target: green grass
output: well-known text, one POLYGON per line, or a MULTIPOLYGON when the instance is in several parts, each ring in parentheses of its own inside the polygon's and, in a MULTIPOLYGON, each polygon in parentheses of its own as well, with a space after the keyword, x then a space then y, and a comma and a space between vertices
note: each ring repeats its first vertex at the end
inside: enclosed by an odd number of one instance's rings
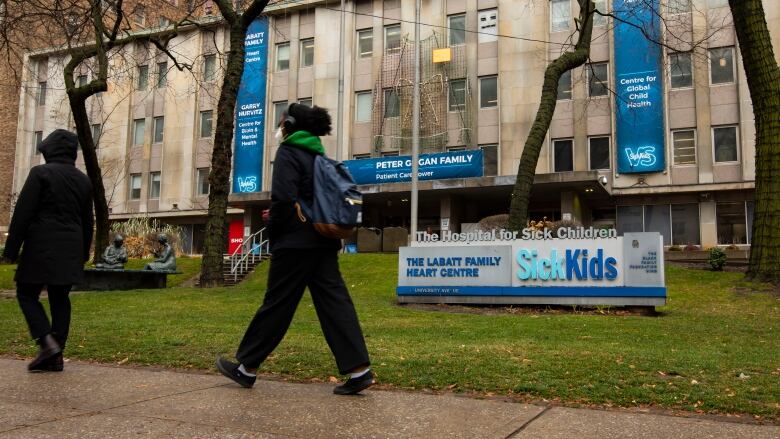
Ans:
POLYGON ((0 290, 11 290, 15 289, 15 283, 13 279, 14 277, 16 265, 14 264, 0 264, 0 290))
MULTIPOLYGON (((523 399, 547 398, 565 403, 629 406, 644 405, 713 413, 745 413, 780 421, 780 300, 769 291, 734 290, 742 276, 737 273, 718 273, 668 266, 669 303, 658 317, 540 312, 486 314, 441 312, 395 305, 397 255, 346 255, 341 258, 342 270, 357 307, 379 383, 395 388, 447 390, 511 396, 523 399)), ((78 359, 211 370, 216 355, 232 355, 248 323, 262 299, 268 270, 266 263, 240 287, 205 290, 190 288, 73 295, 74 323, 67 356, 78 359)), ((321 331, 310 298, 306 295, 282 344, 263 365, 262 371, 295 380, 326 380, 337 372, 321 331)), ((0 354, 31 356, 34 352, 21 315, 12 300, 0 300, 0 354)))

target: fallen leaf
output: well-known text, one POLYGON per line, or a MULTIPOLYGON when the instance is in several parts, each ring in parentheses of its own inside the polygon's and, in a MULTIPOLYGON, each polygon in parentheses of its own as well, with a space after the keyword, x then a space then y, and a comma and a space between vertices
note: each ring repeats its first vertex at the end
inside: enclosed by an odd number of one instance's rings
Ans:
POLYGON ((329 376, 328 381, 331 383, 335 383, 339 382, 339 379, 334 376, 329 376))

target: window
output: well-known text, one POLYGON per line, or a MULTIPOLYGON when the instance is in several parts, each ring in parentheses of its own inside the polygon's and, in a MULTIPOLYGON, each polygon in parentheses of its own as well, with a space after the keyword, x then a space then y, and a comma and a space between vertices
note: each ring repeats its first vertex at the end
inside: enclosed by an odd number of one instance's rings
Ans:
POLYGON ((355 122, 370 122, 372 118, 372 105, 373 101, 372 92, 360 92, 356 93, 355 110, 355 122))
POLYGON ((298 100, 298 104, 306 106, 311 108, 313 105, 313 103, 312 98, 302 98, 298 100))
POLYGON ((371 154, 369 153, 365 153, 363 154, 354 154, 353 156, 353 160, 358 160, 369 159, 371 158, 371 154))
POLYGON ((610 137, 594 137, 589 139, 589 169, 594 170, 601 170, 610 169, 610 137))
POLYGON ((573 171, 573 143, 572 139, 568 139, 564 140, 553 140, 553 147, 554 172, 562 172, 573 171))
POLYGON ((550 0, 551 31, 556 32, 565 31, 569 30, 571 18, 571 11, 570 0, 550 0))
POLYGON ((282 116, 286 111, 288 107, 287 101, 280 101, 282 102, 278 102, 274 103, 274 117, 275 125, 273 126, 278 126, 278 124, 281 120, 282 116))
POLYGON ((400 52, 401 44, 401 28, 400 24, 396 25, 392 25, 384 27, 385 35, 385 50, 388 54, 392 53, 396 53, 400 52))
POLYGON ((157 80, 157 88, 162 88, 166 87, 167 83, 167 62, 162 62, 157 64, 158 79, 157 80))
POLYGON ((391 151, 387 152, 382 152, 381 155, 383 157, 396 157, 400 155, 401 154, 397 151, 391 151))
POLYGON ((289 43, 282 43, 276 45, 276 71, 284 71, 289 69, 290 51, 290 47, 289 43))
POLYGON ((153 120, 153 143, 163 143, 164 127, 164 117, 155 117, 153 120))
POLYGON ((129 196, 130 200, 136 200, 140 199, 141 195, 141 174, 130 174, 130 191, 129 196))
POLYGON ((149 65, 138 66, 138 73, 137 90, 146 90, 148 86, 149 74, 149 65))
POLYGON ((571 72, 570 70, 563 73, 560 78, 558 83, 557 100, 570 100, 572 97, 572 81, 571 72))
POLYGON ((150 172, 150 179, 149 198, 154 199, 160 199, 161 179, 161 172, 150 172))
POLYGON ((215 79, 216 67, 216 55, 212 54, 204 56, 204 60, 203 81, 212 81, 215 79))
POLYGON ((460 80, 454 80, 450 81, 449 106, 448 104, 449 111, 457 111, 461 109, 465 108, 466 94, 466 82, 465 78, 460 80))
POLYGON ((692 61, 690 52, 673 53, 669 54, 670 76, 671 88, 677 88, 692 87, 692 61))
POLYGON ((314 40, 312 37, 311 39, 301 40, 300 67, 309 67, 313 65, 314 61, 314 40))
POLYGON ((747 244, 747 223, 746 206, 744 202, 717 202, 716 208, 718 244, 747 244))
POLYGON ((714 154, 715 162, 734 162, 738 161, 738 153, 737 130, 737 126, 730 126, 728 127, 719 127, 713 128, 713 136, 714 154))
POLYGON ((76 86, 78 87, 82 87, 86 85, 88 81, 88 79, 87 75, 79 75, 76 80, 76 86))
POLYGON ((199 168, 197 171, 197 182, 196 195, 208 195, 210 190, 209 182, 209 178, 210 168, 199 168))
POLYGON ((358 30, 358 58, 367 58, 373 55, 373 29, 366 29, 364 30, 358 30))
POLYGON ((595 64, 590 64, 588 71, 589 95, 593 97, 600 96, 606 96, 608 93, 608 72, 607 63, 599 63, 595 64))
POLYGON ((494 176, 498 174, 497 169, 497 151, 498 145, 484 145, 479 147, 483 152, 483 176, 494 176))
POLYGON ((160 16, 158 20, 158 26, 161 27, 168 27, 171 23, 170 19, 164 16, 160 16))
POLYGON ((460 14, 458 15, 448 16, 448 38, 449 46, 465 45, 465 32, 466 18, 465 14, 460 14))
POLYGON ((497 41, 497 9, 489 9, 487 10, 479 11, 478 16, 478 43, 484 43, 497 41))
POLYGON ((673 151, 674 161, 674 165, 690 165, 696 163, 696 153, 695 130, 680 130, 672 132, 673 151))
POLYGON ((496 107, 498 102, 497 87, 497 77, 495 76, 490 77, 480 78, 480 108, 489 108, 496 107))
POLYGON ((43 132, 41 131, 35 131, 33 134, 33 145, 35 153, 36 154, 40 154, 40 152, 38 148, 41 143, 43 139, 43 132))
POLYGON ((678 14, 691 12, 691 0, 667 0, 667 10, 669 14, 678 14))
POLYGON ((39 82, 38 91, 38 93, 36 99, 38 106, 42 106, 46 104, 47 83, 48 82, 44 81, 43 82, 39 82))
POLYGON ((724 84, 734 82, 735 72, 734 73, 733 52, 733 47, 726 47, 722 48, 710 49, 710 64, 711 84, 724 84))
POLYGON ((133 133, 133 146, 144 145, 145 129, 145 119, 135 119, 133 125, 134 126, 133 133))
MULTIPOLYGON (((607 0, 595 0, 595 7, 597 11, 604 14, 608 13, 608 7, 607 0)), ((603 16, 598 13, 594 13, 593 18, 593 26, 605 26, 607 23, 607 17, 603 16)))
POLYGON ((102 134, 102 125, 100 124, 92 124, 91 127, 91 132, 95 149, 99 148, 100 139, 102 134))
POLYGON ((384 118, 396 117, 400 116, 400 99, 396 91, 392 89, 386 89, 384 92, 384 118))
POLYGON ((210 138, 212 134, 213 126, 213 113, 212 110, 200 111, 200 138, 210 138))
POLYGON ((144 25, 145 21, 146 14, 145 13, 145 7, 141 5, 137 5, 133 11, 133 19, 135 23, 140 25, 144 25))
POLYGON ((642 204, 637 206, 617 206, 616 213, 616 227, 619 235, 621 236, 625 233, 644 232, 643 208, 642 204))
POLYGON ((644 232, 657 232, 662 235, 664 245, 670 245, 671 241, 671 228, 670 205, 666 204, 660 205, 644 205, 644 232))
POLYGON ((455 152, 464 151, 466 150, 466 146, 452 146, 454 147, 449 147, 447 148, 447 152, 455 152))
POLYGON ((690 204, 671 204, 671 210, 672 232, 672 245, 687 245, 691 244, 698 245, 700 241, 699 205, 695 203, 690 204))

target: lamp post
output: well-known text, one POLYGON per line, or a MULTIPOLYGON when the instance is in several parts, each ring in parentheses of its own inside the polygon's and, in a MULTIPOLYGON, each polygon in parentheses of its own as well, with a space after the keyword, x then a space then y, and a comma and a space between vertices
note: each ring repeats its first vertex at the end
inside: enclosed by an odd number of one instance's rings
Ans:
POLYGON ((413 243, 417 241, 418 215, 418 180, 420 129, 420 62, 420 20, 421 0, 416 0, 414 27, 414 71, 413 94, 412 129, 412 156, 411 179, 411 242, 413 243))

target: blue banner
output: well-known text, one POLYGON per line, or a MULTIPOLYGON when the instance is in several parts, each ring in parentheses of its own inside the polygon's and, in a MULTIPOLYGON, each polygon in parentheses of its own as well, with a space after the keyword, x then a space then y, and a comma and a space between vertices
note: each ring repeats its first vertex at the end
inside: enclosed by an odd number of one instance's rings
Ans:
POLYGON ((267 46, 268 22, 265 17, 259 17, 248 27, 245 43, 245 65, 237 97, 233 184, 233 192, 261 192, 262 178, 265 122, 265 111, 268 45, 267 46))
POLYGON ((616 123, 617 137, 616 141, 617 169, 618 173, 643 173, 664 171, 665 165, 665 138, 663 93, 662 50, 660 45, 661 35, 659 0, 614 0, 613 12, 616 16, 614 34, 616 105, 616 123))
MULTIPOLYGON (((483 157, 482 150, 468 150, 464 151, 420 155, 418 173, 420 180, 433 180, 455 178, 480 177, 483 175, 483 157)), ((411 181, 411 170, 412 160, 411 156, 395 156, 357 160, 349 160, 344 162, 357 184, 373 184, 411 181)))

